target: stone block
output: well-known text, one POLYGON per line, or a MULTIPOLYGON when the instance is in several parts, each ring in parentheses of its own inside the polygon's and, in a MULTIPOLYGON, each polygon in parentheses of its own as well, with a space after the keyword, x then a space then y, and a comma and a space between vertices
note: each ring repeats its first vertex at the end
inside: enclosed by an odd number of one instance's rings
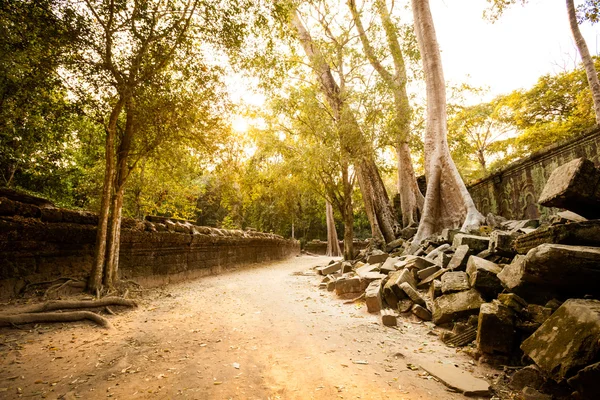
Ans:
POLYGON ((453 270, 465 270, 467 262, 469 257, 472 253, 468 245, 461 245, 456 248, 455 252, 447 266, 448 269, 453 270))
POLYGON ((600 247, 600 219, 581 222, 557 225, 540 228, 529 234, 519 236, 514 242, 514 248, 520 254, 525 254, 532 249, 542 244, 548 243, 559 244, 585 246, 600 247))
POLYGON ((490 235, 490 240, 488 249, 490 252, 490 254, 496 254, 505 257, 510 257, 517 253, 513 246, 514 241, 520 236, 519 234, 495 230, 490 235))
POLYGON ((438 255, 442 253, 446 250, 450 248, 450 244, 445 243, 439 246, 427 254, 426 259, 431 261, 435 260, 438 255))
POLYGON ((576 390, 580 398, 588 400, 595 400, 600 399, 600 362, 597 362, 582 369, 573 377, 569 378, 567 382, 572 388, 576 390))
POLYGON ((522 343, 521 348, 525 354, 531 358, 542 370, 558 382, 572 376, 580 369, 598 360, 600 356, 600 300, 569 299, 528 338, 522 343))
POLYGON ((593 162, 584 158, 580 158, 571 161, 555 169, 550 176, 540 196, 538 203, 546 207, 553 207, 566 209, 574 212, 588 219, 596 219, 600 218, 600 170, 596 168, 593 162))
POLYGON ((479 293, 474 289, 469 289, 471 290, 456 293, 446 294, 436 298, 433 302, 432 312, 433 322, 437 324, 441 324, 453 321, 453 320, 467 317, 474 314, 477 314, 481 305, 484 301, 479 293))
POLYGON ((432 301, 433 300, 442 295, 442 286, 441 281, 436 279, 436 280, 431 281, 429 289, 429 295, 432 301))
POLYGON ((481 353, 510 355, 514 348, 516 334, 514 321, 515 317, 514 312, 509 308, 497 301, 493 301, 495 302, 482 304, 480 309, 478 322, 477 337, 477 347, 481 353))
POLYGON ((389 272, 396 270, 395 264, 399 261, 399 258, 395 257, 388 257, 390 258, 386 259, 379 269, 383 273, 389 274, 389 272))
POLYGON ((351 263, 346 261, 342 263, 341 272, 343 274, 351 272, 353 269, 353 267, 351 263))
POLYGON ((529 306, 527 302, 519 296, 513 293, 503 293, 498 295, 498 300, 505 306, 510 308, 518 313, 520 313, 529 306))
POLYGON ((446 268, 450 262, 452 258, 453 254, 450 254, 443 252, 439 254, 438 254, 434 261, 436 265, 437 265, 443 268, 446 268))
POLYGON ((400 238, 397 239, 390 242, 386 245, 386 252, 390 253, 399 248, 402 247, 403 243, 404 243, 404 239, 400 238))
POLYGON ((418 271, 424 269, 433 265, 435 265, 433 261, 429 260, 424 257, 416 256, 409 256, 411 257, 407 257, 404 261, 405 262, 404 267, 408 269, 414 269, 418 271))
POLYGON ((422 361, 420 364, 421 368, 436 378, 449 388, 466 396, 489 396, 490 392, 490 385, 484 380, 473 376, 469 373, 458 368, 454 363, 448 364, 443 364, 438 362, 422 361))
POLYGON ((382 324, 385 326, 397 326, 397 316, 396 312, 390 309, 382 309, 380 312, 382 324))
POLYGON ((441 289, 443 294, 447 294, 457 292, 468 290, 470 288, 469 283, 468 276, 465 272, 461 271, 454 272, 448 272, 442 275, 441 280, 441 289))
POLYGON ((385 262, 389 256, 389 254, 384 252, 380 250, 373 250, 373 252, 368 256, 366 260, 368 264, 376 264, 385 262))
POLYGON ((553 314, 553 310, 550 308, 535 304, 529 304, 526 308, 527 314, 530 320, 541 325, 553 314))
POLYGON ((382 282, 381 280, 371 281, 365 292, 365 300, 368 312, 371 313, 375 313, 379 312, 382 308, 381 286, 382 282))
POLYGON ((359 277, 364 277, 366 274, 379 271, 379 265, 367 264, 366 264, 354 270, 359 277))
POLYGON ((343 295, 350 293, 361 293, 364 289, 363 282, 360 277, 356 276, 351 277, 342 277, 336 280, 335 291, 338 296, 343 295))
POLYGON ((449 270, 446 269, 441 269, 436 272, 420 281, 417 286, 417 289, 428 289, 430 285, 431 282, 439 278, 449 270))
POLYGON ((431 321, 432 317, 431 312, 426 308, 418 304, 414 304, 411 309, 412 313, 415 315, 419 318, 425 321, 431 321))
POLYGON ((433 266, 428 267, 421 270, 417 272, 417 276, 419 280, 423 280, 437 272, 441 269, 441 267, 437 265, 433 265, 433 266))
POLYGON ((544 384, 545 380, 543 376, 541 371, 534 365, 530 365, 516 371, 511 378, 508 386, 513 390, 521 391, 523 389, 528 386, 537 390, 544 384))
POLYGON ((389 277, 386 283, 384 284, 382 292, 383 298, 388 306, 394 309, 398 308, 398 298, 393 288, 399 276, 402 271, 397 271, 389 274, 389 277))
POLYGON ((458 247, 463 245, 467 245, 473 253, 477 253, 483 251, 489 247, 489 238, 481 236, 459 233, 455 235, 453 242, 453 248, 458 249, 458 247))
POLYGON ((426 303, 425 301, 420 295, 410 284, 406 282, 402 282, 399 286, 404 292, 408 297, 410 300, 416 304, 426 307, 426 303))
POLYGON ((458 229, 451 229, 447 228, 442 230, 441 236, 444 241, 450 244, 453 243, 454 237, 456 234, 462 232, 458 229))
POLYGON ((544 394, 533 388, 528 386, 526 386, 522 391, 520 399, 523 400, 552 400, 553 397, 550 395, 544 394))
POLYGON ((323 275, 327 275, 335 273, 341 270, 342 264, 342 262, 335 262, 326 266, 317 267, 315 270, 316 270, 318 274, 323 275))
POLYGON ((543 244, 529 251, 526 256, 518 256, 497 275, 504 286, 510 291, 518 294, 527 300, 529 295, 541 292, 557 293, 566 296, 580 297, 587 294, 600 294, 600 248, 549 244, 543 244))
POLYGON ((471 256, 468 261, 466 271, 469 277, 469 283, 471 287, 475 288, 485 297, 489 299, 494 298, 503 290, 502 284, 497 276, 502 270, 497 264, 475 256, 471 256))

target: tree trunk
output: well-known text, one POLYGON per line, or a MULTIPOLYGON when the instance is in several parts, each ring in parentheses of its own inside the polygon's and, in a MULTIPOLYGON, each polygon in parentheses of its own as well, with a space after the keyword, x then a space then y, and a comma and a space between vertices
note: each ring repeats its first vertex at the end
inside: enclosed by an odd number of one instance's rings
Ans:
POLYGON ((353 185, 349 175, 349 168, 347 162, 343 161, 342 170, 343 189, 344 195, 343 209, 341 213, 344 219, 344 260, 350 260, 354 259, 354 249, 353 245, 354 237, 353 227, 354 221, 352 198, 353 185))
POLYGON ((570 27, 573 36, 584 66, 592 95, 597 124, 600 124, 600 81, 592 58, 586 43, 580 31, 576 16, 576 12, 573 0, 567 0, 566 2, 570 27))
POLYGON ((118 276, 118 271, 122 214, 125 186, 129 173, 128 160, 131 150, 133 135, 133 111, 131 107, 131 101, 125 106, 127 115, 125 128, 120 142, 117 154, 117 172, 115 178, 115 191, 112 204, 112 212, 110 220, 110 232, 107 255, 107 260, 104 275, 104 286, 110 289, 113 288, 118 276))
POLYGON ((364 29, 359 13, 353 0, 348 0, 347 3, 350 9, 366 56, 370 63, 380 76, 384 82, 393 93, 395 109, 394 134, 397 144, 396 148, 398 157, 398 192, 400 196, 403 226, 407 226, 417 221, 422 210, 424 199, 418 187, 412 164, 408 139, 410 128, 411 111, 406 90, 407 77, 405 65, 395 26, 392 21, 384 1, 376 0, 375 4, 384 28, 389 49, 391 53, 394 67, 394 74, 390 73, 377 58, 364 29))
POLYGON ((328 200, 326 203, 326 212, 327 234, 327 245, 326 256, 335 257, 339 257, 342 253, 340 249, 334 218, 333 208, 330 202, 328 200))
POLYGON ((427 191, 424 204, 424 209, 416 236, 413 241, 413 246, 418 245, 423 239, 445 228, 456 228, 463 222, 462 229, 466 230, 481 224, 483 217, 477 210, 469 193, 466 188, 450 155, 447 139, 447 117, 445 84, 440 53, 428 0, 412 0, 412 6, 414 17, 415 30, 421 53, 426 82, 427 104, 427 123, 425 137, 425 170, 427 178, 427 191))
POLYGON ((105 161, 105 172, 99 217, 97 229, 94 260, 88 282, 88 290, 92 292, 98 291, 102 289, 102 280, 106 256, 106 249, 108 226, 113 188, 115 171, 114 149, 118 118, 122 110, 125 103, 124 98, 120 97, 111 112, 106 130, 105 161))
POLYGON ((353 158, 357 172, 359 184, 371 226, 374 240, 380 243, 395 240, 395 232, 399 229, 383 183, 373 157, 373 150, 371 144, 367 143, 353 114, 345 105, 341 95, 340 87, 334 79, 330 67, 299 18, 297 12, 293 10, 291 24, 298 34, 299 39, 316 75, 326 99, 332 110, 333 115, 340 132, 340 140, 343 151, 353 158))

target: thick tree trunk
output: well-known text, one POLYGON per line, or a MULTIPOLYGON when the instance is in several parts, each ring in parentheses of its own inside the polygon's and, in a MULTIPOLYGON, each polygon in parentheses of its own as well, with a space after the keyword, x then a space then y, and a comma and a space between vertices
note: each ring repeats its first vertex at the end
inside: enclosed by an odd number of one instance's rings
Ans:
POLYGON ((105 161, 105 172, 98 226, 97 229, 94 260, 88 282, 88 290, 92 292, 98 291, 102 289, 102 280, 106 257, 106 248, 108 228, 115 171, 114 149, 118 118, 126 101, 121 97, 113 107, 106 130, 105 161))
POLYGON ((600 81, 587 45, 580 31, 577 21, 576 12, 573 0, 566 0, 570 28, 583 63, 592 95, 597 124, 600 124, 600 81))
POLYGON ((400 195, 400 199, 402 214, 402 223, 404 227, 409 226, 418 222, 424 205, 424 198, 419 189, 415 176, 409 146, 407 142, 400 142, 397 148, 398 170, 398 192, 400 195))
POLYGON ((352 200, 353 185, 349 175, 349 168, 347 162, 343 162, 342 169, 342 174, 344 198, 342 214, 344 221, 344 260, 350 260, 354 259, 354 246, 353 248, 354 234, 353 228, 354 222, 354 218, 352 200))
POLYGON ((332 257, 338 257, 342 255, 341 249, 340 249, 338 237, 335 225, 333 208, 330 202, 328 200, 326 203, 326 212, 327 234, 327 246, 326 255, 332 257))
POLYGON ((334 79, 329 66, 295 11, 292 14, 291 24, 298 34, 299 39, 316 75, 326 99, 331 108, 335 120, 339 128, 342 151, 347 153, 354 161, 359 180, 359 184, 371 226, 374 240, 380 243, 395 240, 395 232, 399 229, 382 180, 373 158, 373 152, 371 144, 367 143, 355 118, 351 111, 346 108, 342 98, 340 88, 334 79))
POLYGON ((466 229, 478 226, 483 220, 483 216, 478 212, 450 155, 447 139, 447 117, 445 84, 440 53, 428 0, 412 0, 412 7, 414 16, 415 30, 420 47, 426 81, 427 103, 427 124, 425 136, 425 170, 428 183, 423 212, 417 233, 413 241, 413 247, 427 237, 446 228, 457 228, 462 222, 462 228, 466 229))

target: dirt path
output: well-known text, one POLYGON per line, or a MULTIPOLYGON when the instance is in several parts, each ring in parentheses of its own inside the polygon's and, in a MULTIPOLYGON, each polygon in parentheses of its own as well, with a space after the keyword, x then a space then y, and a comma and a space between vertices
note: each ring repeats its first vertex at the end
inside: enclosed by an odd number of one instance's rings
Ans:
POLYGON ((118 330, 108 333, 87 323, 44 325, 26 330, 0 329, 0 398, 61 398, 168 399, 175 398, 208 399, 456 399, 465 397, 446 390, 444 386, 419 370, 408 368, 425 359, 452 363, 481 377, 484 371, 472 365, 469 358, 441 344, 428 326, 415 320, 403 320, 397 329, 385 328, 359 304, 347 305, 330 293, 317 289, 319 277, 292 275, 296 271, 303 271, 326 259, 305 256, 281 262, 226 273, 153 291, 141 300, 141 306, 134 311, 124 310, 110 319, 118 330))

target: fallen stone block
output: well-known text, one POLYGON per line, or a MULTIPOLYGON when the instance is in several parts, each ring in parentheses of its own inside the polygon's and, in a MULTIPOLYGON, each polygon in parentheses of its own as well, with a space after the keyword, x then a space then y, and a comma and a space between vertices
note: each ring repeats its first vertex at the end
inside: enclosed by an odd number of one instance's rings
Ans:
POLYGON ((409 256, 405 261, 404 268, 410 269, 414 269, 418 271, 434 265, 434 262, 423 257, 417 256, 409 256))
POLYGON ((425 301, 420 295, 410 284, 406 282, 402 282, 399 286, 401 288, 411 301, 423 307, 426 307, 426 303, 425 301))
POLYGON ((382 272, 387 274, 391 271, 398 270, 395 266, 395 264, 401 260, 397 257, 388 257, 378 270, 382 272), (388 271, 388 272, 384 272, 384 271, 388 271))
POLYGON ((432 317, 431 312, 425 307, 418 304, 414 304, 411 309, 412 313, 418 317, 419 318, 425 321, 431 321, 432 317))
POLYGON ((477 335, 477 347, 482 353, 491 354, 498 354, 510 355, 514 348, 516 336, 515 325, 515 316, 513 311, 499 302, 495 302, 482 304, 480 309, 478 322, 477 335))
POLYGON ((600 247, 600 220, 591 220, 588 221, 550 226, 538 229, 531 233, 519 236, 513 243, 515 250, 520 254, 525 254, 530 250, 540 245, 548 243, 558 244, 600 247))
POLYGON ((430 285, 429 284, 433 281, 440 278, 444 273, 448 272, 448 269, 441 269, 429 276, 420 281, 417 286, 417 289, 428 289, 430 285))
POLYGON ((550 395, 544 394, 533 388, 528 386, 526 386, 522 391, 521 396, 521 400, 552 400, 552 396, 550 395))
POLYGON ((428 267, 421 270, 417 272, 417 276, 419 280, 423 280, 432 275, 441 269, 442 268, 438 265, 435 265, 428 267))
POLYGON ((325 266, 317 267, 316 269, 317 273, 321 274, 322 275, 327 275, 332 274, 341 270, 342 264, 342 262, 333 262, 335 263, 325 266))
POLYGON ((451 247, 450 244, 446 243, 439 246, 427 254, 426 259, 432 261, 436 259, 438 255, 443 253, 443 252, 451 247))
POLYGON ((554 311, 550 308, 539 305, 533 304, 529 304, 526 308, 526 313, 530 320, 538 324, 542 324, 552 315, 554 311))
POLYGON ((407 298, 399 300, 398 302, 398 306, 397 308, 398 312, 402 314, 411 311, 411 309, 414 303, 407 296, 407 298))
POLYGON ((453 332, 445 332, 441 338, 443 342, 449 346, 456 347, 461 347, 466 345, 472 342, 476 339, 477 333, 477 325, 466 325, 464 329, 456 330, 458 323, 456 323, 453 332))
POLYGON ((503 293, 498 295, 498 300, 505 306, 510 308, 518 313, 520 313, 528 307, 528 303, 523 299, 519 296, 513 293, 503 293))
POLYGON ((526 256, 518 256, 497 275, 504 286, 510 291, 518 294, 527 300, 529 296, 543 292, 560 294, 564 296, 582 296, 586 294, 600 294, 600 248, 549 244, 543 244, 529 251, 526 256))
POLYGON ((477 314, 481 305, 484 301, 479 293, 474 289, 469 289, 471 290, 456 293, 446 294, 436 298, 433 302, 432 312, 433 322, 439 325, 457 319, 467 317, 470 315, 477 314))
POLYGON ((450 364, 444 364, 437 362, 428 362, 424 361, 420 363, 420 367, 428 373, 436 378, 446 386, 466 396, 488 396, 490 393, 490 386, 487 381, 473 376, 469 373, 455 366, 454 363, 450 364))
POLYGON ((578 396, 583 399, 590 400, 595 400, 600 399, 600 362, 589 365, 581 370, 573 377, 569 378, 567 382, 572 388, 576 390, 578 396))
POLYGON ((444 241, 450 244, 453 242, 454 238, 455 235, 461 232, 459 229, 451 229, 447 228, 442 230, 441 237, 444 241))
POLYGON ((521 348, 525 354, 531 358, 542 370, 558 382, 572 376, 580 369, 598 360, 600 356, 600 300, 569 299, 528 338, 522 343, 521 348))
POLYGON ((364 289, 363 283, 360 277, 356 276, 352 277, 343 277, 339 278, 336 282, 335 289, 336 293, 338 296, 347 294, 352 293, 361 293, 364 289))
POLYGON ((371 313, 375 313, 379 312, 382 308, 381 286, 382 282, 381 280, 371 281, 365 292, 365 300, 368 312, 371 313))
POLYGON ((395 240, 390 242, 386 245, 386 252, 390 253, 397 249, 398 248, 402 247, 404 240, 405 239, 399 238, 395 240))
POLYGON ((366 264, 354 270, 359 277, 363 277, 368 273, 379 271, 379 266, 377 265, 370 264, 366 264))
POLYGON ((448 272, 442 275, 441 280, 441 289, 443 294, 447 294, 457 292, 468 290, 470 287, 467 273, 462 271, 458 271, 454 272, 448 272))
POLYGON ((396 312, 390 309, 382 309, 380 312, 382 324, 385 326, 397 326, 397 316, 396 312))
POLYGON ((458 249, 459 246, 466 245, 469 247, 472 252, 477 253, 483 251, 489 247, 489 239, 490 238, 486 237, 460 233, 455 235, 452 247, 458 249))
POLYGON ((449 254, 444 252, 442 252, 434 259, 434 263, 439 266, 443 268, 446 268, 452 258, 453 254, 454 253, 449 254))
POLYGON ((377 264, 385 262, 389 256, 389 254, 384 252, 380 250, 373 250, 373 251, 367 258, 367 264, 377 264))
POLYGON ((468 261, 466 271, 469 277, 469 283, 471 287, 475 288, 485 297, 489 299, 494 298, 503 290, 502 284, 497 276, 502 270, 497 264, 475 256, 471 256, 468 261))
POLYGON ((518 233, 512 233, 501 231, 495 230, 490 235, 490 240, 488 249, 491 254, 495 254, 500 255, 504 257, 512 257, 516 252, 513 246, 514 241, 520 236, 518 233))
POLYGON ((436 279, 437 280, 433 280, 430 284, 429 291, 429 295, 432 301, 433 300, 442 295, 442 286, 441 281, 436 279))
POLYGON ((600 170, 596 168, 593 162, 584 158, 580 158, 571 161, 555 169, 550 176, 540 196, 538 203, 546 207, 554 207, 566 209, 574 212, 588 219, 596 219, 600 218, 600 170))
POLYGON ((342 263, 341 273, 343 274, 348 273, 352 271, 353 271, 353 267, 351 263, 346 261, 342 263))
POLYGON ((537 390, 544 384, 545 380, 543 376, 541 371, 534 365, 530 365, 516 371, 511 378, 508 386, 513 390, 521 391, 523 389, 528 386, 532 388, 537 390))
POLYGON ((468 259, 472 253, 468 245, 461 245, 456 248, 455 252, 447 266, 448 269, 453 270, 465 270, 468 259))

